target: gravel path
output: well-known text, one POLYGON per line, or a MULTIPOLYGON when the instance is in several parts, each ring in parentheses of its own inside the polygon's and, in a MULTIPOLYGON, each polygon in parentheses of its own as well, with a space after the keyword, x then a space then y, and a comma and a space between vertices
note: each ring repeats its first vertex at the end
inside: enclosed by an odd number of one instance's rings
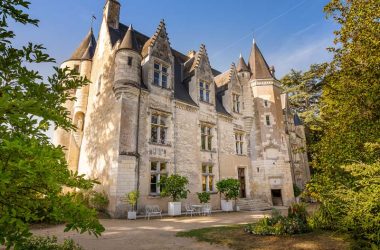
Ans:
POLYGON ((191 238, 176 237, 175 234, 180 231, 185 231, 198 228, 236 224, 252 222, 271 212, 235 212, 233 213, 215 213, 211 216, 175 217, 176 218, 168 217, 161 219, 150 219, 152 220, 139 219, 134 221, 110 219, 100 221, 106 229, 102 236, 98 238, 87 234, 79 234, 75 232, 63 232, 64 227, 63 225, 31 230, 38 235, 56 235, 59 239, 72 238, 83 247, 87 250, 96 250, 131 249, 135 250, 146 249, 211 249, 228 249, 223 247, 197 241, 191 238))

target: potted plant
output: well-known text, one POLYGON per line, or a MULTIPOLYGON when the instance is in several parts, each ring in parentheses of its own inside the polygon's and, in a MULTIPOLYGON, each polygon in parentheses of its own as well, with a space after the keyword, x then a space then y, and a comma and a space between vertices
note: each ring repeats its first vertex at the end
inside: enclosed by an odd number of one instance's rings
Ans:
POLYGON ((200 203, 205 204, 209 202, 210 200, 210 193, 208 192, 204 192, 200 193, 197 193, 198 198, 200 202, 200 203))
POLYGON ((181 176, 177 174, 170 175, 172 176, 162 178, 159 183, 161 191, 160 194, 163 197, 170 197, 173 201, 168 203, 168 214, 171 216, 181 215, 181 204, 180 200, 182 199, 186 199, 187 198, 187 194, 190 192, 186 187, 188 183, 188 179, 185 177, 181 176))
POLYGON ((233 211, 233 204, 231 200, 231 199, 235 199, 238 197, 240 188, 240 184, 239 180, 231 178, 230 178, 219 181, 216 185, 218 190, 225 198, 224 201, 222 198, 221 203, 221 207, 223 211, 233 211))
POLYGON ((126 217, 130 220, 135 220, 136 218, 136 213, 137 215, 136 209, 137 211, 136 207, 137 201, 139 197, 139 191, 135 190, 128 193, 126 199, 127 197, 127 204, 128 202, 130 206, 130 210, 128 212, 128 217, 126 217))

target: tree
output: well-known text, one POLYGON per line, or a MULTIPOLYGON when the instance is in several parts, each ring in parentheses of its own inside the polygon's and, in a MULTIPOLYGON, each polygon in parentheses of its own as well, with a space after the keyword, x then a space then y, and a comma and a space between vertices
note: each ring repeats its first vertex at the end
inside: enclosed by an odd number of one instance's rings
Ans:
POLYGON ((335 32, 335 47, 329 49, 334 55, 332 62, 328 66, 321 101, 321 114, 323 135, 318 143, 313 165, 317 173, 308 187, 309 193, 321 203, 320 218, 319 222, 325 227, 342 230, 350 233, 357 239, 362 239, 371 242, 372 246, 380 245, 380 186, 379 178, 380 174, 380 58, 380 17, 379 13, 380 5, 379 0, 355 1, 332 0, 325 8, 325 12, 340 25, 340 29, 335 32))
POLYGON ((29 7, 30 3, 24 0, 0 1, 0 244, 6 244, 7 248, 14 246, 17 250, 24 240, 30 236, 29 225, 31 221, 38 221, 46 219, 66 222, 66 230, 76 230, 82 233, 87 231, 98 236, 104 229, 96 217, 96 211, 88 208, 83 204, 75 199, 75 195, 70 192, 62 193, 63 187, 86 189, 92 188, 95 182, 78 175, 69 171, 64 155, 63 148, 52 144, 46 134, 50 125, 68 130, 75 129, 69 117, 69 111, 62 106, 67 101, 74 99, 69 92, 87 84, 87 80, 79 77, 78 73, 72 70, 55 68, 55 74, 44 81, 43 77, 36 71, 28 69, 27 65, 55 62, 52 58, 47 55, 43 46, 30 43, 22 48, 16 48, 11 44, 16 35, 8 25, 10 20, 23 24, 38 25, 38 20, 32 18, 24 11, 29 7))
POLYGON ((168 177, 162 177, 159 184, 161 189, 160 195, 163 197, 170 197, 173 201, 174 202, 180 201, 181 199, 185 199, 187 198, 187 194, 190 192, 186 187, 189 182, 187 178, 183 176, 181 176, 177 174, 174 174, 168 177))

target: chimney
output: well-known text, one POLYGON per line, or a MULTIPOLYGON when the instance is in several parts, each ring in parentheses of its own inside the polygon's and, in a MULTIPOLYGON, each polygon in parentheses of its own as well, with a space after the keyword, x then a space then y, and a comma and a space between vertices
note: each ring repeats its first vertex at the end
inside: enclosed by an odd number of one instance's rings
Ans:
POLYGON ((107 0, 104 9, 104 14, 103 14, 108 25, 114 29, 119 29, 119 25, 120 7, 120 3, 116 0, 107 0))
POLYGON ((275 77, 275 67, 273 66, 270 67, 270 72, 273 77, 275 77))

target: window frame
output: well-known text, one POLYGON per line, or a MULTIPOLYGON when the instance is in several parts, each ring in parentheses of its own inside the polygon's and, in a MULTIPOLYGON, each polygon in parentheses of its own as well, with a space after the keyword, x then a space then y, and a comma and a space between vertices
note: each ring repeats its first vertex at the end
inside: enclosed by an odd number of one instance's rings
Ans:
POLYGON ((167 138, 169 126, 168 125, 168 116, 160 113, 152 113, 150 117, 150 143, 162 145, 168 145, 168 141, 167 138), (156 128, 156 133, 157 133, 156 137, 156 141, 154 141, 153 136, 153 128, 156 128), (153 123, 153 118, 154 116, 157 117, 157 123, 153 123), (164 137, 162 140, 162 133, 164 133, 164 137), (165 121, 162 123, 163 119, 165 121))
POLYGON ((158 61, 154 61, 153 66, 153 85, 159 87, 166 89, 170 89, 169 82, 169 68, 171 67, 166 64, 158 61), (165 85, 167 86, 164 86, 163 81, 164 78, 166 78, 166 82, 165 85), (158 83, 156 83, 156 74, 158 74, 158 83), (158 68, 156 68, 156 65, 158 65, 158 68), (166 69, 165 71, 162 69, 166 69))
POLYGON ((212 132, 213 127, 210 125, 206 124, 202 124, 200 125, 201 129, 201 150, 206 151, 212 151, 213 139, 213 130, 212 132), (203 142, 204 139, 204 143, 203 142), (204 148, 203 146, 204 145, 204 148))
POLYGON ((203 80, 200 80, 198 84, 199 90, 199 100, 206 103, 211 104, 211 83, 208 82, 203 80))
POLYGON ((240 113, 241 102, 240 99, 240 95, 236 93, 234 93, 232 94, 233 108, 233 112, 238 113, 240 113))
POLYGON ((150 173, 149 190, 149 194, 154 196, 159 195, 161 191, 160 189, 160 185, 158 184, 163 176, 167 176, 168 174, 168 163, 165 161, 155 160, 151 160, 150 163, 150 173), (152 185, 156 185, 156 192, 152 192, 152 185), (156 170, 152 170, 152 164, 155 163, 156 163, 156 170), (156 182, 154 183, 152 183, 152 176, 155 176, 156 178, 156 182), (166 170, 162 171, 161 165, 164 164, 165 164, 165 169, 166 170))
POLYGON ((271 120, 270 115, 265 115, 265 122, 266 126, 271 126, 272 124, 271 120))
POLYGON ((215 192, 215 175, 213 169, 214 171, 214 164, 210 163, 202 163, 201 167, 202 179, 201 183, 202 187, 202 192, 211 192, 209 193, 215 192), (211 178, 211 190, 210 187, 210 176, 211 178), (204 172, 203 170, 204 166, 206 171, 204 172), (205 184, 203 182, 205 178, 205 184), (205 189, 204 190, 204 185, 205 185, 205 189), (211 168, 211 173, 210 171, 211 168))
POLYGON ((244 144, 245 140, 244 138, 244 134, 243 132, 235 131, 235 153, 238 155, 244 155, 244 144))

